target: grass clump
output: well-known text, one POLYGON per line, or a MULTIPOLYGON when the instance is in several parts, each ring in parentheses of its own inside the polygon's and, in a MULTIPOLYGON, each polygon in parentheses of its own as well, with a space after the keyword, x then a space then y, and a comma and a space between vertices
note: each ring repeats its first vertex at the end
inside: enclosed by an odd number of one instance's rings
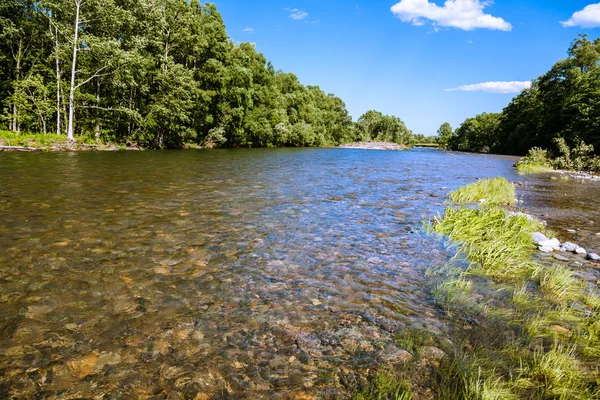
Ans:
POLYGON ((413 394, 409 386, 406 382, 400 381, 394 376, 387 372, 379 372, 373 379, 371 383, 353 396, 353 400, 413 400, 413 394))
POLYGON ((491 179, 483 179, 473 184, 468 185, 450 193, 450 200, 456 203, 483 203, 491 205, 514 205, 516 196, 514 185, 509 182, 504 178, 500 177, 491 179))
POLYGON ((519 174, 523 175, 528 174, 532 174, 548 172, 553 170, 553 168, 547 151, 540 148, 535 147, 530 149, 527 155, 519 160, 515 165, 519 174))
POLYGON ((581 281, 574 277, 572 272, 567 268, 560 266, 555 266, 545 269, 542 273, 540 284, 540 291, 548 298, 560 302, 566 300, 576 298, 583 290, 583 285, 581 281))
POLYGON ((531 233, 542 230, 542 225, 537 221, 529 219, 523 215, 508 216, 504 210, 494 207, 487 207, 480 209, 461 208, 457 209, 449 207, 446 211, 443 218, 437 217, 434 222, 434 231, 446 235, 458 244, 459 249, 471 262, 474 270, 496 279, 517 278, 530 275, 536 267, 531 257, 536 247, 531 238, 531 233))

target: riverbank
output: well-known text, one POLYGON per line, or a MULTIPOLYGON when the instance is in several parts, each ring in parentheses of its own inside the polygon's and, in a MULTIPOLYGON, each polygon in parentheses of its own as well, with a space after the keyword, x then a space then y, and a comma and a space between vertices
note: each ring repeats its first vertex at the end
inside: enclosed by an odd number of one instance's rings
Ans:
POLYGON ((356 143, 351 143, 339 145, 338 148, 360 149, 377 150, 394 150, 396 151, 409 149, 409 147, 396 144, 397 143, 383 142, 358 142, 356 143))
POLYGON ((75 141, 70 141, 65 135, 45 134, 18 134, 7 131, 0 131, 0 152, 34 152, 41 151, 64 152, 87 151, 110 151, 133 150, 141 150, 141 148, 132 144, 128 145, 122 144, 107 143, 86 137, 77 137, 75 141))
MULTIPOLYGON (((597 384, 600 377, 596 368, 600 355, 600 324, 597 313, 600 309, 599 268, 595 254, 583 255, 584 250, 571 243, 560 244, 556 239, 548 240, 544 234, 551 236, 539 221, 515 210, 500 207, 504 202, 489 202, 479 208, 449 206, 443 215, 434 219, 430 231, 448 237, 451 246, 470 263, 465 267, 453 262, 445 270, 431 272, 441 277, 435 293, 436 300, 454 322, 450 336, 453 343, 447 357, 446 367, 439 370, 439 392, 452 393, 459 398, 598 398, 600 391, 597 384)), ((482 195, 469 198, 450 195, 451 199, 461 204, 477 202, 482 195)))

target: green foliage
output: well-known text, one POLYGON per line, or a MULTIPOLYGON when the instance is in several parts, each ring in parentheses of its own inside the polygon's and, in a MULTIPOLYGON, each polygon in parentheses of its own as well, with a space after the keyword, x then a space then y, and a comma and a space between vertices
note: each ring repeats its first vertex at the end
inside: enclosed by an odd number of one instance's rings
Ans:
POLYGON ((553 170, 547 151, 536 147, 530 149, 527 155, 519 160, 515 165, 519 174, 532 174, 539 173, 548 172, 553 170))
POLYGON ((29 134, 21 133, 23 134, 15 133, 10 131, 0 130, 0 143, 6 146, 20 146, 29 147, 39 145, 48 145, 55 142, 62 143, 66 142, 66 136, 62 135, 50 134, 45 135, 43 134, 29 134))
POLYGON ((407 383, 400 381, 394 376, 392 374, 385 372, 379 372, 372 380, 368 386, 353 396, 353 400, 411 400, 413 397, 412 391, 407 383))
POLYGON ((559 137, 554 139, 560 155, 551 161, 553 166, 558 169, 581 171, 585 170, 592 171, 600 171, 600 157, 593 156, 594 148, 592 145, 587 145, 580 139, 576 139, 574 147, 570 148, 563 137, 559 137))
POLYGON ((514 185, 503 178, 499 177, 491 179, 483 179, 473 184, 468 185, 450 193, 450 200, 456 203, 484 203, 490 205, 514 205, 516 196, 514 185))
POLYGON ((451 126, 448 122, 444 122, 440 127, 437 132, 438 136, 438 142, 439 146, 445 149, 449 149, 451 147, 450 144, 454 133, 451 126))
MULTIPOLYGON (((228 37, 223 20, 214 4, 182 0, 167 0, 157 3, 135 0, 129 1, 89 0, 82 3, 79 33, 74 97, 75 115, 75 136, 160 148, 179 148, 189 144, 218 147, 331 146, 366 139, 386 140, 408 145, 411 139, 410 132, 401 120, 395 117, 379 116, 366 131, 354 123, 341 99, 314 86, 303 86, 294 74, 278 71, 249 43, 236 44, 228 37)), ((7 0, 0 3, 0 124, 13 132, 35 132, 64 134, 67 124, 71 66, 73 59, 75 16, 75 2, 64 0, 43 0, 37 3, 21 0, 7 0)))
POLYGON ((357 124, 359 132, 359 137, 365 141, 388 142, 396 143, 400 145, 409 145, 412 139, 412 132, 406 126, 402 120, 397 117, 385 115, 377 111, 371 110, 362 115, 359 119, 357 124))
MULTIPOLYGON (((546 73, 533 81, 531 88, 525 89, 511 101, 497 117, 490 118, 483 114, 465 121, 449 142, 449 148, 456 150, 480 152, 487 151, 504 154, 524 155, 532 148, 546 148, 552 153, 559 152, 563 158, 560 163, 566 169, 576 169, 576 157, 565 154, 566 147, 574 149, 579 148, 587 154, 600 154, 600 38, 590 41, 587 35, 580 35, 573 42, 569 49, 567 58, 558 62, 546 73), (592 147, 582 146, 583 141, 592 147)), ((522 166, 521 172, 544 170, 530 163, 522 166)), ((592 165, 581 162, 581 169, 600 170, 598 161, 592 165)))
POLYGON ((456 130, 452 136, 448 138, 446 146, 452 150, 476 152, 490 152, 496 147, 498 139, 498 131, 501 114, 493 113, 482 113, 473 118, 469 118, 456 130))

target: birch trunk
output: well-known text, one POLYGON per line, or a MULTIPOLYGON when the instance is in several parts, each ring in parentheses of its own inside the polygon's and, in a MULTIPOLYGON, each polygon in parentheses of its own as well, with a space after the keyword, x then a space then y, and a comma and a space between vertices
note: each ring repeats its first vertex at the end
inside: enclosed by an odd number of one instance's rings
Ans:
POLYGON ((57 104, 56 109, 57 113, 56 122, 56 132, 59 136, 61 133, 61 105, 60 84, 61 76, 59 58, 59 50, 58 29, 59 28, 55 27, 55 56, 56 78, 56 84, 57 88, 56 97, 57 104))
POLYGON ((75 85, 76 71, 77 61, 76 63, 78 48, 78 40, 79 20, 80 8, 82 0, 74 0, 76 7, 76 14, 74 28, 74 34, 73 53, 71 73, 71 80, 69 100, 69 118, 67 132, 68 140, 73 141, 74 139, 73 129, 74 119, 74 96, 76 87, 75 85))

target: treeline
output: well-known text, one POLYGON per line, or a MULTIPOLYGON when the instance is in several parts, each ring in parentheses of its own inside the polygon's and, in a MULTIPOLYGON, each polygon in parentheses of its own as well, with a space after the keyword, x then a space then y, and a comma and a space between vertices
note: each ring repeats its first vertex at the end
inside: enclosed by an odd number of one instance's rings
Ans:
POLYGON ((188 143, 225 147, 322 146, 375 138, 406 144, 410 141, 410 132, 401 120, 371 111, 354 124, 341 99, 314 86, 303 86, 294 74, 278 71, 249 43, 235 44, 228 36, 221 16, 214 5, 193 0, 5 0, 0 3, 0 103, 2 107, 0 127, 16 132, 32 132, 66 134, 72 139, 82 135, 100 140, 162 148, 176 148, 188 143))
POLYGON ((554 154, 563 154, 565 144, 570 148, 581 148, 582 144, 593 146, 596 155, 600 153, 600 38, 591 42, 585 34, 574 40, 568 51, 568 57, 558 62, 545 74, 534 80, 531 87, 515 97, 501 113, 484 113, 468 119, 455 131, 440 128, 440 145, 453 150, 520 155, 524 155, 534 147, 547 149, 554 154))

